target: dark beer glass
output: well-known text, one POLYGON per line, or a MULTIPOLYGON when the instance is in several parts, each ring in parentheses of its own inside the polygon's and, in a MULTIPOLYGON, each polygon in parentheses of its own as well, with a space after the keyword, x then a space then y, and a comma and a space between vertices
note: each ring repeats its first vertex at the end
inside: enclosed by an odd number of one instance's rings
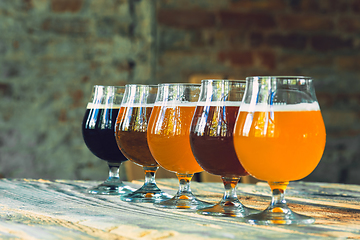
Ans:
POLYGON ((118 114, 123 96, 125 87, 121 86, 107 86, 95 85, 93 88, 91 97, 86 109, 82 124, 82 132, 84 141, 89 150, 96 156, 102 160, 107 161, 109 168, 109 176, 107 180, 98 186, 86 190, 89 194, 119 195, 129 193, 135 190, 121 182, 119 175, 119 168, 122 162, 126 161, 127 159, 121 152, 118 147, 115 139, 114 132, 116 118, 118 114))
POLYGON ((209 173, 221 176, 225 188, 225 192, 221 201, 214 206, 198 210, 197 213, 208 215, 239 217, 243 217, 248 215, 250 211, 239 200, 236 193, 236 186, 241 177, 248 175, 237 157, 233 144, 233 139, 232 134, 235 123, 246 85, 244 81, 216 80, 202 80, 201 85, 201 91, 192 122, 190 132, 190 140, 191 148, 196 160, 203 169, 209 173))
POLYGON ((158 169, 158 165, 150 152, 147 140, 147 127, 151 112, 153 108, 157 92, 157 85, 150 85, 128 84, 126 87, 124 97, 121 105, 121 109, 116 122, 115 134, 117 143, 123 154, 131 161, 138 165, 142 166, 145 172, 145 181, 143 186, 134 192, 121 196, 120 199, 124 201, 133 202, 149 202, 154 203, 169 199, 171 196, 163 192, 157 187, 155 180, 155 174, 158 169))

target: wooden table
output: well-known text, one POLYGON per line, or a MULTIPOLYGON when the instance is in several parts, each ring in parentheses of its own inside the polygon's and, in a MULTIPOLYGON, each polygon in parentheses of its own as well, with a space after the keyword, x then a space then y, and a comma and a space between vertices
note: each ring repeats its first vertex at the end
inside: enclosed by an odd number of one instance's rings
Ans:
MULTIPOLYGON (((279 239, 316 239, 320 238, 360 239, 360 186, 338 184, 297 182, 290 184, 286 193, 288 204, 292 209, 299 213, 312 216, 316 218, 315 224, 308 226, 255 226, 244 223, 238 218, 202 216, 188 210, 178 210, 158 209, 151 204, 129 203, 120 201, 118 196, 95 196, 82 193, 83 190, 101 182, 88 181, 13 179, 0 179, 0 237, 8 239, 171 239, 279 239)), ((257 184, 239 184, 238 191, 239 197, 244 205, 258 209, 264 209, 270 202, 270 191, 268 186, 261 182, 257 184)), ((222 197, 223 187, 221 183, 202 183, 192 182, 192 190, 200 199, 215 203, 222 197)), ((158 179, 158 184, 163 190, 171 194, 175 194, 177 187, 177 179, 158 179)), ((141 182, 126 183, 136 188, 140 186, 141 182)))

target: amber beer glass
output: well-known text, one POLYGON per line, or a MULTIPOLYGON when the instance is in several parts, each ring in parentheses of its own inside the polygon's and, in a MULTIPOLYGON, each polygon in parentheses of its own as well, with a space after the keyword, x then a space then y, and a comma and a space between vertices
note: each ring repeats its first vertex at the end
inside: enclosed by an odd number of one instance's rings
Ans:
POLYGON ((157 187, 155 180, 155 174, 158 168, 158 164, 154 159, 150 152, 147 141, 147 131, 149 118, 152 111, 158 88, 157 85, 128 84, 126 87, 124 97, 121 104, 120 112, 116 121, 115 134, 117 143, 121 151, 129 160, 138 165, 143 167, 145 174, 145 181, 143 186, 134 192, 121 196, 120 199, 124 201, 133 202, 152 202, 152 203, 170 199, 170 195, 163 192, 157 187))
POLYGON ((299 180, 307 176, 316 168, 323 154, 326 138, 325 128, 313 84, 313 80, 309 77, 279 77, 265 76, 263 77, 248 77, 244 98, 236 121, 234 133, 234 146, 241 163, 248 172, 254 177, 268 182, 272 191, 272 201, 269 207, 261 213, 249 216, 245 218, 247 222, 254 224, 309 224, 315 222, 314 218, 294 213, 287 207, 284 194, 289 181, 299 180))
POLYGON ((117 145, 114 134, 115 124, 116 118, 118 114, 125 89, 125 86, 107 86, 95 85, 92 90, 90 101, 88 102, 82 124, 82 133, 85 144, 94 155, 108 163, 109 169, 109 176, 107 180, 101 184, 97 186, 87 190, 88 193, 93 194, 118 195, 129 193, 135 190, 121 182, 119 175, 119 168, 121 163, 128 159, 122 154, 117 145))
POLYGON ((157 207, 187 209, 197 209, 209 206, 209 204, 195 198, 190 189, 190 182, 194 174, 203 170, 199 165, 193 155, 191 150, 189 136, 191 122, 199 95, 200 89, 200 84, 173 83, 175 84, 159 84, 159 88, 156 99, 153 111, 150 118, 149 123, 147 136, 150 150, 156 161, 165 169, 176 173, 179 180, 179 190, 172 199, 155 204, 157 207))
POLYGON ((190 132, 190 140, 192 151, 197 161, 202 168, 209 173, 221 176, 225 190, 222 200, 216 205, 206 208, 197 210, 197 213, 208 215, 238 217, 243 217, 248 215, 252 210, 244 206, 239 200, 236 193, 236 187, 241 177, 248 175, 240 163, 235 151, 233 143, 233 131, 235 122, 245 89, 245 80, 240 81, 232 80, 202 80, 200 96, 197 105, 192 121, 190 132))

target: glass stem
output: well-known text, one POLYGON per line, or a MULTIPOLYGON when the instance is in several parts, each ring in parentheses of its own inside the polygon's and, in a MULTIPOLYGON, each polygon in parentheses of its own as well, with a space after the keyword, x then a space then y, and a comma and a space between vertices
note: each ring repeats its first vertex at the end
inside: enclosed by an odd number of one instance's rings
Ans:
POLYGON ((119 180, 120 176, 119 175, 119 170, 121 163, 112 163, 108 162, 109 170, 109 174, 108 181, 115 180, 119 180))
POLYGON ((270 187, 272 192, 272 200, 270 205, 268 208, 269 211, 275 212, 279 212, 288 213, 290 210, 287 205, 286 203, 285 196, 285 192, 286 188, 289 183, 290 182, 269 182, 270 187))
POLYGON ((222 176, 222 180, 224 184, 225 192, 221 201, 222 204, 227 205, 234 205, 234 202, 239 202, 236 192, 236 187, 240 179, 240 177, 226 177, 222 176))
POLYGON ((143 169, 145 173, 145 181, 143 187, 148 188, 157 188, 155 178, 156 171, 158 170, 158 167, 143 167, 143 169))
POLYGON ((176 195, 178 197, 181 199, 186 199, 193 198, 193 195, 191 191, 190 184, 192 178, 194 174, 181 174, 177 173, 176 175, 177 175, 179 182, 179 189, 176 195))

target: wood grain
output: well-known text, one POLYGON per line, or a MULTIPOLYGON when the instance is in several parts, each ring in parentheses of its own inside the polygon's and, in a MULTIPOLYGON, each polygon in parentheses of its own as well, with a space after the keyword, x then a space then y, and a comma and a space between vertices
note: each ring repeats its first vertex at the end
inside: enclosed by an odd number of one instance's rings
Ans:
MULTIPOLYGON (((0 179, 0 238, 19 239, 188 239, 311 239, 343 238, 360 239, 360 186, 354 185, 297 182, 290 184, 286 193, 288 204, 293 210, 299 213, 312 216, 316 218, 315 224, 308 226, 255 226, 244 223, 238 218, 224 218, 199 215, 190 210, 177 210, 159 209, 150 204, 131 203, 123 202, 116 196, 96 196, 83 193, 84 189, 100 183, 92 181, 86 181, 15 179, 0 179)), ((256 184, 239 184, 238 191, 239 197, 243 204, 260 210, 266 208, 270 200, 270 188, 264 183, 260 182, 256 184)), ((192 190, 200 199, 215 203, 221 198, 223 191, 222 183, 202 183, 192 182, 192 190)), ((170 194, 175 194, 178 182, 174 179, 158 179, 158 184, 162 189, 170 194)), ((141 186, 141 182, 134 181, 127 184, 136 188, 141 186)))

